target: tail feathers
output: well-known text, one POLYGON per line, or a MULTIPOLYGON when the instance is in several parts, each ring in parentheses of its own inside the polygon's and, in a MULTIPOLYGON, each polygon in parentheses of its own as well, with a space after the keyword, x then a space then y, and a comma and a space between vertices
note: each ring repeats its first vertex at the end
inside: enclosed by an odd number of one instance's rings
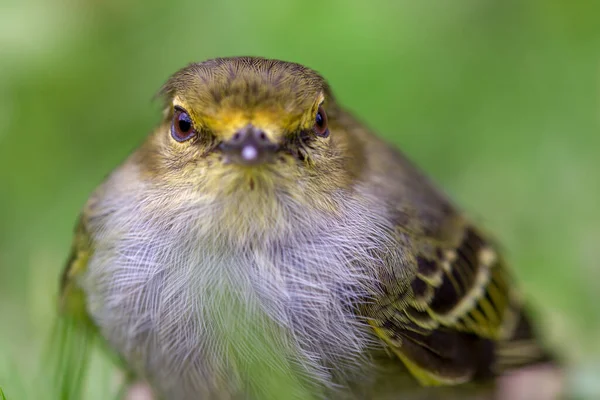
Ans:
POLYGON ((527 317, 523 312, 519 312, 513 333, 507 339, 497 342, 495 352, 495 373, 502 373, 530 365, 545 363, 556 363, 555 359, 541 344, 534 328, 527 317))

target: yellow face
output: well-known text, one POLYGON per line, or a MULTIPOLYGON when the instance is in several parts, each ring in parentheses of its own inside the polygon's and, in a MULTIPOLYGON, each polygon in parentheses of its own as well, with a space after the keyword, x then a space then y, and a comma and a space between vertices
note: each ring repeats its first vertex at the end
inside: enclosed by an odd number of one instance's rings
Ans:
POLYGON ((162 185, 195 187, 215 193, 228 193, 239 191, 290 189, 295 185, 307 185, 315 190, 348 186, 353 168, 349 168, 351 144, 346 131, 337 123, 337 116, 340 112, 324 79, 315 72, 298 64, 258 58, 231 58, 214 60, 188 66, 171 77, 162 90, 167 102, 164 121, 139 152, 140 163, 151 178, 162 185))

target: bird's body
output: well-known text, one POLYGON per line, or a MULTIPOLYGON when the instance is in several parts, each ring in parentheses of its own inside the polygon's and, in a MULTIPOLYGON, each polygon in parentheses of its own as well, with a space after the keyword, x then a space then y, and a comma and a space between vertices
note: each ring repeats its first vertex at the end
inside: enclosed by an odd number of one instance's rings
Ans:
POLYGON ((423 385, 460 384, 491 374, 495 365, 532 362, 541 359, 499 256, 477 229, 402 155, 378 139, 334 102, 326 83, 315 73, 299 65, 256 58, 233 58, 195 64, 177 73, 164 88, 168 103, 166 118, 147 141, 99 187, 83 210, 73 257, 63 282, 64 303, 77 292, 83 294, 90 321, 136 376, 148 380, 159 397, 167 399, 240 399, 397 398, 423 385), (501 359, 500 350, 516 338, 529 343, 525 354, 501 359), (327 132, 312 128, 314 117, 326 109, 328 118, 327 132), (239 153, 235 140, 249 132, 239 153))

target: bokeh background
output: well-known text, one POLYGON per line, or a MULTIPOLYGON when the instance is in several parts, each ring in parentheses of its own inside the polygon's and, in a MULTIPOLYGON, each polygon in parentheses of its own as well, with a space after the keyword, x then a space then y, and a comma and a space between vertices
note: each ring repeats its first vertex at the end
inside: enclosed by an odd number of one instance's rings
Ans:
MULTIPOLYGON (((218 56, 258 55, 300 62, 320 71, 330 82, 339 100, 386 138, 396 144, 436 180, 468 212, 499 238, 529 301, 537 307, 537 319, 547 339, 568 362, 570 397, 600 398, 600 126, 600 3, 592 1, 516 0, 391 1, 234 1, 0 0, 0 385, 10 399, 44 398, 34 376, 55 310, 54 302, 60 273, 70 246, 72 226, 90 191, 141 141, 159 119, 161 110, 152 97, 170 74, 190 62, 218 56)), ((89 391, 89 399, 105 399, 101 387, 89 391)))

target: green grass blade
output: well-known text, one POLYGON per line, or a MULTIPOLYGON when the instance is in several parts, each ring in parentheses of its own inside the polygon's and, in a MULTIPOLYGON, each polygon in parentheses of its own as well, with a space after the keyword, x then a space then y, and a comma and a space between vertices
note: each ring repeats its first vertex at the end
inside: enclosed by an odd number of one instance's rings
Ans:
POLYGON ((41 375, 52 378, 50 385, 54 399, 65 400, 83 399, 83 392, 90 362, 90 356, 94 346, 94 330, 89 324, 68 316, 59 316, 56 321, 54 327, 42 365, 41 375))

